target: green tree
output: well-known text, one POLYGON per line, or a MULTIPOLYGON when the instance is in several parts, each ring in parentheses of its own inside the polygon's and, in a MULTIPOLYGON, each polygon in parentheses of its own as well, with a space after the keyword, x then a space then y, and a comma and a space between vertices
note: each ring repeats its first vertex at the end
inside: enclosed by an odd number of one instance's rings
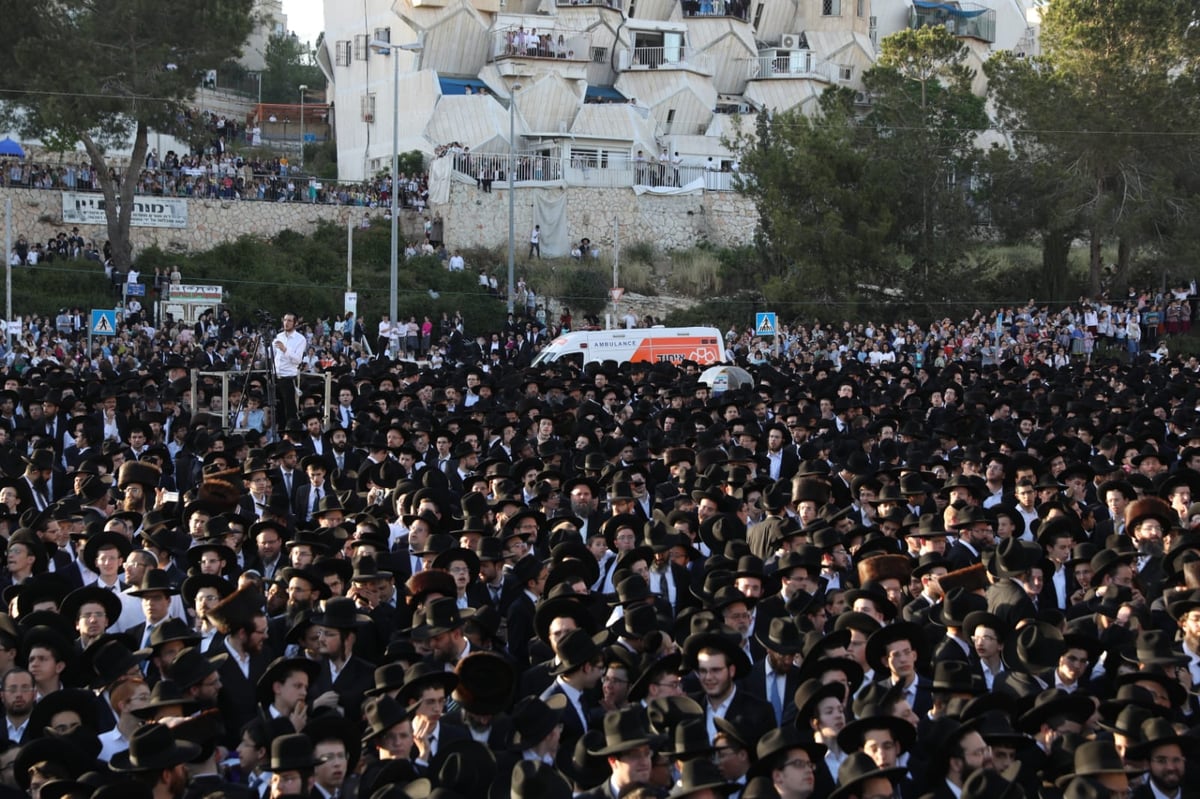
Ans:
POLYGON ((1102 275, 1101 249, 1108 240, 1117 242, 1120 275, 1126 272, 1134 249, 1149 241, 1160 247, 1162 234, 1189 217, 1194 210, 1194 192, 1182 175, 1195 172, 1199 38, 1195 34, 1195 4, 1190 0, 1057 0, 1046 7, 1042 28, 1043 55, 1027 60, 1000 53, 985 66, 1000 122, 1013 141, 1015 156, 1059 189, 1054 201, 1059 230, 1042 244, 1061 248, 1054 238, 1080 229, 1089 239, 1089 289, 1099 291, 1102 275))
POLYGON ((262 75, 262 102, 267 103, 298 103, 298 87, 306 84, 311 92, 320 92, 326 83, 323 72, 313 61, 305 46, 294 33, 274 34, 269 38, 264 54, 265 69, 262 75))
POLYGON ((6 102, 4 120, 25 136, 83 143, 104 197, 108 233, 115 265, 124 271, 131 263, 130 218, 141 166, 146 158, 149 129, 179 133, 186 106, 206 71, 237 55, 253 27, 252 0, 178 0, 170 3, 139 0, 0 0, 0 14, 10 31, 20 31, 0 53, 0 83, 6 102), (108 149, 133 142, 129 166, 116 178, 111 177, 108 149))
POLYGON ((977 222, 970 189, 970 178, 977 173, 980 153, 974 143, 979 132, 989 126, 983 100, 970 89, 975 73, 965 63, 968 48, 941 25, 900 31, 882 40, 877 65, 864 74, 864 86, 872 98, 872 108, 866 119, 872 168, 883 174, 878 177, 897 186, 900 192, 896 209, 896 242, 912 259, 913 268, 905 287, 917 295, 925 292, 939 267, 958 260, 971 238, 977 222))
POLYGON ((754 199, 760 216, 756 239, 759 262, 746 264, 745 275, 763 284, 771 281, 796 286, 812 299, 836 299, 854 292, 856 283, 874 281, 891 259, 889 241, 893 225, 894 186, 877 182, 877 173, 871 166, 868 153, 859 143, 860 132, 844 97, 836 93, 822 96, 822 117, 810 119, 798 110, 759 115, 755 135, 734 141, 742 160, 741 190, 754 199))

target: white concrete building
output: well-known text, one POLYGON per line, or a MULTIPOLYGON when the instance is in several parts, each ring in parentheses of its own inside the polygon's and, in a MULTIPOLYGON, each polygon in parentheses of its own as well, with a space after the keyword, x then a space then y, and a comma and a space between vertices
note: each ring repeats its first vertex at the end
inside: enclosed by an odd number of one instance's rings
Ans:
MULTIPOLYGON (((729 115, 799 107, 813 113, 818 96, 831 85, 862 91, 862 73, 873 65, 879 40, 908 26, 947 25, 967 43, 976 69, 998 48, 1036 52, 1036 0, 436 0, 366 0, 352 9, 337 0, 325 0, 325 37, 317 59, 329 79, 341 179, 357 180, 388 170, 392 153, 395 86, 399 91, 399 150, 432 153, 437 146, 457 142, 474 153, 508 153, 510 123, 516 152, 562 165, 525 174, 571 182, 590 167, 633 164, 640 150, 652 158, 666 150, 679 166, 701 168, 713 162, 727 166, 732 155, 720 145, 720 136, 735 127, 729 115), (374 39, 421 49, 380 52, 369 46, 374 39)), ((976 91, 985 90, 981 71, 976 91)), ((680 188, 666 180, 660 189, 680 188)))

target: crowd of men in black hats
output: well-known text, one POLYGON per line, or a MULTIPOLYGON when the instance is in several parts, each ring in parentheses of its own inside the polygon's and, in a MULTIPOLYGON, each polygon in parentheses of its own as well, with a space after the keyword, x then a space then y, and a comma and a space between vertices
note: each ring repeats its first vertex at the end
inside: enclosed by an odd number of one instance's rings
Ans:
POLYGON ((332 408, 308 392, 277 443, 225 429, 224 416, 187 409, 188 372, 170 361, 117 382, 50 369, 9 376, 0 399, 0 504, 6 556, 0 624, 0 688, 8 740, 0 754, 0 797, 247 797, 512 799, 827 799, 1188 799, 1199 794, 1186 779, 1197 753, 1195 685, 1200 684, 1200 517, 1200 386, 1195 372, 1174 361, 1103 362, 1057 370, 961 362, 939 370, 900 364, 754 368, 754 387, 713 395, 693 363, 430 371, 381 359, 339 379, 332 408))

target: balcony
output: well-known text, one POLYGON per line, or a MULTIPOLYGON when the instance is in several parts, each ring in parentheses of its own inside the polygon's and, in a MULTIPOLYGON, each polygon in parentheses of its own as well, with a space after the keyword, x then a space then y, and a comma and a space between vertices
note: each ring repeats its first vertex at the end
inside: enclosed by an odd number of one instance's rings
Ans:
POLYGON ((809 50, 792 50, 780 51, 775 55, 761 55, 756 58, 747 59, 748 65, 747 78, 751 80, 760 79, 781 79, 794 78, 819 80, 829 83, 835 82, 838 74, 838 67, 833 63, 816 58, 809 50))
POLYGON ((996 11, 968 2, 935 2, 931 0, 913 0, 913 7, 910 14, 910 28, 915 29, 940 25, 946 27, 947 31, 956 36, 977 39, 991 44, 995 42, 996 11))
POLYGON ((684 18, 733 18, 745 22, 749 21, 749 0, 681 0, 681 10, 684 18))
POLYGON ((556 0, 556 6, 559 8, 582 7, 588 7, 605 8, 620 11, 624 10, 621 0, 556 0))
POLYGON ((497 61, 507 59, 526 59, 561 60, 585 62, 589 59, 589 37, 574 31, 532 28, 528 30, 520 28, 493 31, 488 61, 497 61))
POLYGON ((622 50, 619 54, 618 67, 619 71, 632 71, 677 69, 697 72, 702 74, 711 75, 713 71, 711 59, 707 54, 694 52, 683 46, 673 46, 669 47, 638 47, 622 50))

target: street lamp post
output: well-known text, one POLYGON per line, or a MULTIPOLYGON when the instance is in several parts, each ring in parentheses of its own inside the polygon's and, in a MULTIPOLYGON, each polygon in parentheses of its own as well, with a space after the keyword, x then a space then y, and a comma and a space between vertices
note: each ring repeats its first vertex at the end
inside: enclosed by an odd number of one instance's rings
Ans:
POLYGON ((509 232, 507 274, 508 287, 507 292, 507 313, 514 314, 515 290, 514 261, 515 257, 515 191, 515 93, 521 89, 521 83, 514 83, 510 90, 509 122, 510 126, 508 177, 509 190, 508 205, 508 214, 509 232))
MULTIPOLYGON (((398 220, 398 165, 399 89, 399 58, 393 58, 393 115, 391 179, 390 272, 389 301, 389 320, 394 326, 398 316, 398 243, 399 239, 398 220)), ((391 54, 393 49, 419 53, 424 47, 419 42, 402 45, 397 45, 381 40, 373 40, 368 43, 370 48, 385 55, 391 54)))
POLYGON ((301 169, 304 167, 304 118, 305 92, 309 89, 307 85, 302 84, 299 86, 300 100, 300 112, 299 131, 300 153, 299 157, 301 169))

